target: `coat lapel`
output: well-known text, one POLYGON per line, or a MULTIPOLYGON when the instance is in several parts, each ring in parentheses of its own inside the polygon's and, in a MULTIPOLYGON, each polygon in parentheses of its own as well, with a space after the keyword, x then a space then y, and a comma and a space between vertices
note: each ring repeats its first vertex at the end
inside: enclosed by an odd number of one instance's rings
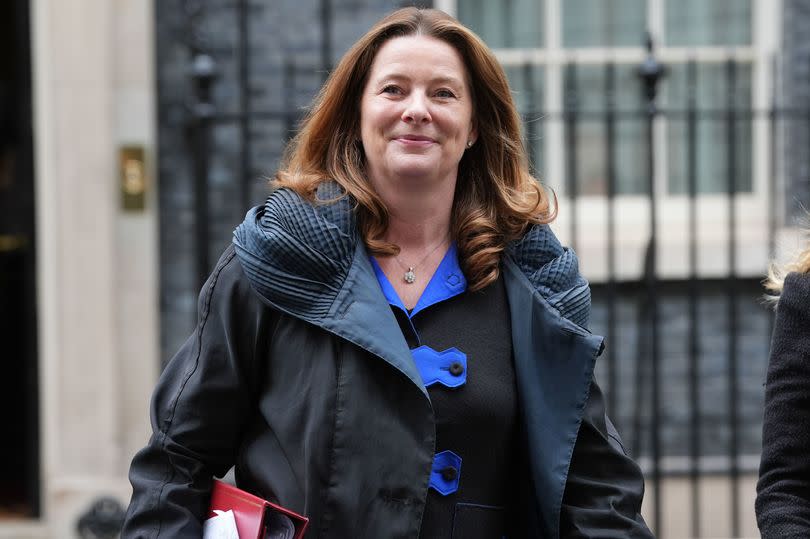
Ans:
POLYGON ((383 295, 363 243, 358 242, 353 261, 344 284, 327 316, 315 322, 327 330, 357 345, 382 359, 401 372, 415 384, 427 398, 427 391, 414 362, 408 346, 388 302, 383 295))
POLYGON ((559 516, 570 463, 589 390, 596 358, 601 350, 603 337, 593 335, 559 315, 534 288, 512 260, 506 257, 503 264, 512 328, 513 351, 519 398, 528 446, 529 467, 531 472, 532 489, 539 504, 539 518, 546 533, 551 537, 559 537, 559 516))

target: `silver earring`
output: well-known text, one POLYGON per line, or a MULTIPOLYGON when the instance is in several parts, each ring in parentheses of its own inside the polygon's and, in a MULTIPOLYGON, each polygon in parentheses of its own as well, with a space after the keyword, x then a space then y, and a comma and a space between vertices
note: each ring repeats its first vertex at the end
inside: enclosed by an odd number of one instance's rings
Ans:
POLYGON ((471 140, 467 142, 466 146, 467 148, 471 148, 473 144, 473 140, 472 142, 471 140))

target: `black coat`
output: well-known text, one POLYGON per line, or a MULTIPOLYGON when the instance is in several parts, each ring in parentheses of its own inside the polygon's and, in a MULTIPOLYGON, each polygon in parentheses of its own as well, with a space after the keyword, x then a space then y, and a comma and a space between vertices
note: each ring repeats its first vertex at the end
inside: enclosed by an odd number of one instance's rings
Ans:
MULTIPOLYGON (((272 194, 265 208, 254 210, 236 233, 236 250, 228 248, 200 295, 198 328, 162 374, 152 401, 153 439, 133 460, 130 473, 133 495, 123 532, 123 538, 198 537, 208 503, 212 474, 221 475, 234 463, 239 486, 311 517, 308 537, 393 539, 418 536, 435 449, 434 413, 428 395, 401 330, 380 288, 355 226, 349 201, 313 206, 283 189, 272 194)), ((521 514, 528 537, 559 538, 652 538, 640 514, 643 486, 642 473, 625 452, 606 414, 602 395, 593 379, 594 362, 602 349, 602 339, 584 329, 590 305, 587 283, 579 276, 574 255, 560 246, 548 228, 537 226, 529 231, 503 258, 503 277, 509 304, 521 423, 521 471, 512 484, 527 506, 521 514)))
POLYGON ((810 274, 791 273, 786 277, 784 289, 778 304, 767 377, 763 431, 763 446, 756 502, 757 521, 763 538, 810 538, 810 274))

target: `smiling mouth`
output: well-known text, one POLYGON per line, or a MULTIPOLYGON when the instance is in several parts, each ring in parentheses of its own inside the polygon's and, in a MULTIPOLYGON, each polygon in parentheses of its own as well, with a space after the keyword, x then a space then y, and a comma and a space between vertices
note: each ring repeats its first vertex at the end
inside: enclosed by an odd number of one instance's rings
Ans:
POLYGON ((409 145, 414 145, 423 146, 432 144, 436 142, 435 140, 429 137, 424 136, 408 135, 403 136, 395 137, 394 141, 395 140, 398 142, 409 145))

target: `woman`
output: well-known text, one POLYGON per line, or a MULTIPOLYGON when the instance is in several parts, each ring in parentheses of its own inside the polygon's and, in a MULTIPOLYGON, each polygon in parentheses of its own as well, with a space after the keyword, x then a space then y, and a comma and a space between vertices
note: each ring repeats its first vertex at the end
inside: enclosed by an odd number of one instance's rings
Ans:
POLYGON ((766 286, 778 296, 776 320, 772 339, 766 386, 762 452, 756 502, 757 520, 763 539, 810 538, 810 411, 810 246, 796 260, 783 269, 771 271, 766 286))
POLYGON ((417 537, 651 537, 639 513, 644 486, 639 468, 626 456, 591 374, 603 341, 586 330, 590 294, 572 253, 562 248, 545 224, 554 217, 548 199, 529 173, 517 115, 502 68, 477 36, 442 12, 407 7, 383 19, 351 48, 331 75, 288 151, 267 204, 250 212, 201 293, 198 330, 164 371, 153 400, 154 437, 134 459, 130 476, 134 489, 124 537, 198 536, 212 479, 235 464, 237 485, 310 517, 310 537, 358 538, 417 537))

